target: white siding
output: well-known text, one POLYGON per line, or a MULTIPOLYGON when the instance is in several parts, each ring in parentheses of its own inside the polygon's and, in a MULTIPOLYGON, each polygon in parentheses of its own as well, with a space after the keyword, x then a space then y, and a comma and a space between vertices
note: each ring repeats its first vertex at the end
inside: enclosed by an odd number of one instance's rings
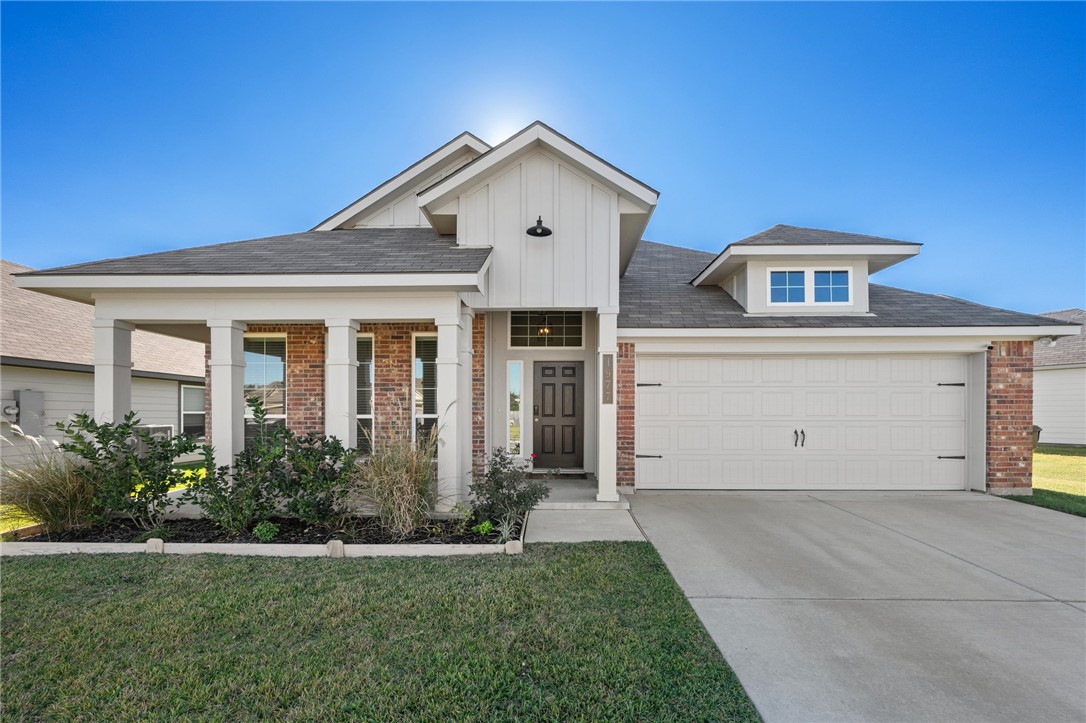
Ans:
MULTIPOLYGON (((61 436, 54 426, 58 422, 63 422, 76 413, 94 410, 93 375, 89 373, 3 366, 0 375, 0 399, 13 400, 13 390, 32 390, 44 392, 45 408, 45 434, 47 438, 59 440, 61 436)), ((144 424, 171 425, 177 431, 179 423, 179 382, 135 377, 132 381, 132 394, 133 406, 144 424)), ((0 456, 6 463, 16 463, 30 448, 30 442, 14 437, 7 422, 0 424, 0 433, 3 437, 0 447, 0 456)))
POLYGON ((618 199, 615 194, 549 153, 538 151, 525 156, 484 183, 464 193, 459 201, 458 242, 466 246, 492 246, 491 269, 487 277, 487 296, 471 295, 470 304, 482 308, 597 308, 618 307, 618 199), (528 237, 524 231, 539 218, 555 233, 545 238, 528 237))
POLYGON ((474 154, 465 153, 455 159, 411 188, 392 198, 378 208, 368 213, 351 226, 355 228, 378 227, 426 227, 430 225, 418 206, 417 194, 450 174, 472 160, 474 154))
POLYGON ((1042 428, 1040 442, 1046 444, 1067 444, 1086 445, 1086 367, 1062 369, 1034 369, 1034 423, 1042 428))

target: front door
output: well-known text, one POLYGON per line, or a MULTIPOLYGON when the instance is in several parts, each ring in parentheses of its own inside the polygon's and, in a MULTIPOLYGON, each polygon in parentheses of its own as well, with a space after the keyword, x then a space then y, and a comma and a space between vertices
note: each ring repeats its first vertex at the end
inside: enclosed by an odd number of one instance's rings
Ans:
POLYGON ((584 408, 583 390, 584 378, 583 362, 536 362, 534 366, 533 407, 533 448, 536 467, 546 469, 569 468, 583 468, 584 461, 583 448, 584 432, 583 428, 584 408))

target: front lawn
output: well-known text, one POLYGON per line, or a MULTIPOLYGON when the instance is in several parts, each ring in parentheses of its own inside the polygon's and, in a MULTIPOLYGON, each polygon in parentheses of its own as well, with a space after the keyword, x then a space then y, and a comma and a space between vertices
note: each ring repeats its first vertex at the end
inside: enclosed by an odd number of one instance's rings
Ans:
POLYGON ((1010 499, 1040 506, 1080 516, 1086 517, 1086 449, 1071 447, 1041 447, 1033 454, 1033 496, 1010 497, 1010 499))
POLYGON ((208 719, 337 720, 341 719, 482 720, 533 719, 758 720, 754 708, 658 556, 648 543, 596 543, 575 545, 532 545, 524 555, 458 558, 290 559, 213 556, 75 555, 4 559, 0 640, 5 716, 10 719, 208 719))

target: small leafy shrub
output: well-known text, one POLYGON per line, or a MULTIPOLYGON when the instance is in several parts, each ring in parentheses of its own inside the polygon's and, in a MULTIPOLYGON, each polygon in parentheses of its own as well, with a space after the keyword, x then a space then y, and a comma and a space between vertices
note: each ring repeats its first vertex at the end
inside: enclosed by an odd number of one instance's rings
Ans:
POLYGON ((268 423, 266 410, 256 397, 248 400, 252 412, 257 433, 245 449, 235 456, 233 470, 228 467, 215 468, 211 448, 204 449, 205 475, 201 478, 188 480, 186 499, 202 508, 207 517, 226 532, 238 535, 270 517, 280 507, 280 490, 286 487, 289 474, 286 464, 286 450, 290 432, 282 426, 268 423))
POLYGON ((484 536, 490 534, 493 529, 493 524, 488 518, 480 523, 473 526, 471 530, 476 533, 484 536))
POLYGON ((537 504, 549 495, 551 489, 541 480, 529 479, 519 459, 511 455, 503 448, 496 448, 487 461, 485 471, 482 475, 473 475, 470 491, 474 499, 476 517, 483 520, 494 520, 504 539, 509 539, 521 519, 537 504))
POLYGON ((0 504, 14 506, 22 517, 44 526, 48 532, 55 533, 89 524, 98 517, 93 480, 82 472, 75 458, 50 446, 45 446, 38 438, 26 437, 31 446, 29 453, 18 466, 0 462, 0 504))
POLYGON ((329 527, 333 526, 345 516, 347 499, 352 490, 349 473, 358 453, 354 450, 346 449, 337 438, 318 435, 307 435, 297 436, 288 434, 286 440, 284 476, 279 477, 281 484, 279 494, 285 501, 287 514, 308 524, 329 527))
POLYGON ((103 522, 118 516, 125 518, 141 529, 148 530, 160 526, 168 509, 176 503, 167 496, 171 489, 182 484, 181 471, 174 467, 175 459, 200 448, 194 437, 185 434, 169 437, 156 436, 137 428, 140 422, 134 412, 129 412, 122 421, 115 423, 98 423, 87 413, 77 414, 69 423, 58 423, 56 427, 66 435, 66 441, 60 444, 60 448, 78 458, 82 463, 79 469, 94 490, 94 503, 103 522))
POLYGON ((437 431, 434 427, 427 437, 414 442, 407 438, 387 438, 373 444, 371 455, 361 458, 353 465, 349 478, 356 489, 375 506, 380 525, 387 531, 401 538, 407 538, 427 521, 434 494, 432 486, 437 445, 437 431))
POLYGON ((279 526, 269 521, 263 521, 255 526, 252 531, 254 537, 262 543, 267 543, 274 539, 279 534, 279 526))

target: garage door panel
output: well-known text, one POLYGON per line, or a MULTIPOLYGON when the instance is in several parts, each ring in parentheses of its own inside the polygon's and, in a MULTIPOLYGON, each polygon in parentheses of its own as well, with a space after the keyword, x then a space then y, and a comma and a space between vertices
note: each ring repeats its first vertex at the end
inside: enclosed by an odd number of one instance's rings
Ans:
POLYGON ((637 453, 659 455, 662 459, 639 459, 637 486, 645 488, 736 489, 964 489, 964 463, 959 460, 947 464, 936 456, 964 456, 966 391, 963 385, 967 368, 963 357, 864 357, 785 357, 640 358, 637 365, 639 384, 660 384, 637 388, 637 453), (803 430, 802 445, 796 446, 796 431, 803 430))

